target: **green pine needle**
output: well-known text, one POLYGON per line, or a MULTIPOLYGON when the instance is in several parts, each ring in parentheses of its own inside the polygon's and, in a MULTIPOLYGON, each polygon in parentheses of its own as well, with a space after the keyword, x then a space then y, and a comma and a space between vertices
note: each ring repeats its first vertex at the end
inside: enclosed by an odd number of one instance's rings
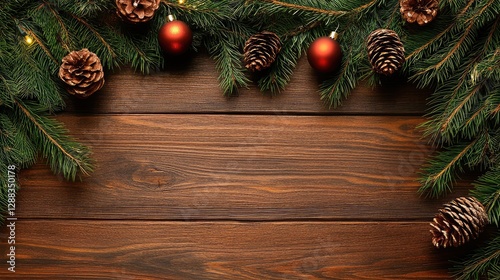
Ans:
POLYGON ((474 184, 474 188, 471 192, 471 195, 475 196, 482 202, 486 209, 490 222, 494 224, 498 227, 500 226, 500 166, 499 166, 481 176, 474 184))
POLYGON ((48 161, 52 170, 56 173, 62 173, 64 177, 71 180, 75 180, 78 173, 89 175, 93 168, 90 158, 90 151, 84 146, 73 141, 70 137, 66 135, 67 132, 61 124, 47 117, 43 116, 39 110, 44 108, 33 102, 24 102, 20 100, 14 101, 18 107, 16 111, 17 121, 23 128, 27 129, 28 136, 33 139, 37 148, 48 161))
MULTIPOLYGON (((194 30, 193 50, 206 49, 215 61, 219 76, 219 83, 224 95, 229 96, 253 82, 242 65, 242 48, 251 35, 264 30, 272 31, 280 36, 283 46, 273 65, 259 75, 255 82, 263 92, 279 93, 293 77, 293 70, 313 40, 339 28, 339 40, 343 53, 342 63, 339 69, 327 76, 319 87, 319 96, 329 108, 339 107, 361 80, 368 79, 375 82, 383 79, 374 74, 368 61, 365 39, 370 32, 379 28, 393 29, 399 34, 406 50, 406 61, 398 74, 408 78, 419 87, 433 88, 426 121, 420 126, 431 143, 441 148, 423 169, 420 192, 431 197, 441 196, 451 191, 460 174, 472 170, 481 172, 472 192, 484 203, 492 223, 498 226, 500 220, 498 176, 500 153, 500 0, 440 0, 439 14, 433 22, 423 27, 410 26, 400 16, 398 0, 349 0, 327 1, 297 0, 231 0, 213 1, 191 0, 181 5, 177 1, 163 0, 153 19, 147 24, 133 26, 122 21, 117 15, 114 1, 105 0, 43 1, 17 0, 3 2, 0 11, 0 148, 0 170, 11 164, 24 169, 33 164, 39 155, 46 159, 52 170, 71 180, 91 172, 93 168, 90 150, 70 137, 62 124, 48 116, 64 108, 65 90, 57 75, 62 58, 71 51, 87 48, 99 56, 106 71, 127 65, 145 74, 161 69, 167 64, 158 43, 157 33, 169 13, 186 22, 194 30), (25 35, 33 40, 32 46, 24 43, 25 35)), ((498 276, 499 237, 483 248, 479 248, 477 253, 460 268, 460 279, 476 279, 481 275, 498 276)), ((0 186, 0 211, 6 210, 6 184, 0 186)), ((0 179, 6 181, 3 173, 0 179)))
POLYGON ((497 231, 494 238, 493 238, 483 247, 475 249, 473 254, 458 263, 453 269, 456 280, 475 280, 484 279, 484 276, 488 276, 488 279, 499 279, 500 275, 496 272, 500 271, 500 232, 497 231))

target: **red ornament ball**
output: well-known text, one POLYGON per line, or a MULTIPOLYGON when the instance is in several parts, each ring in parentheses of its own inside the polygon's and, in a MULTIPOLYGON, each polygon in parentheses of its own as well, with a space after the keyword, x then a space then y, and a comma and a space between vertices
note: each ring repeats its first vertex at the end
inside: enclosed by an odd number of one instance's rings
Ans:
POLYGON ((163 51, 169 54, 176 55, 181 54, 185 52, 190 48, 192 41, 193 37, 192 32, 188 25, 182 21, 178 20, 174 20, 166 23, 160 28, 158 35, 158 40, 161 47, 163 51))
POLYGON ((335 71, 340 65, 342 58, 342 53, 340 44, 335 40, 329 37, 320 37, 313 42, 310 46, 307 52, 307 56, 309 63, 313 69, 319 72, 324 73, 329 73, 335 71))

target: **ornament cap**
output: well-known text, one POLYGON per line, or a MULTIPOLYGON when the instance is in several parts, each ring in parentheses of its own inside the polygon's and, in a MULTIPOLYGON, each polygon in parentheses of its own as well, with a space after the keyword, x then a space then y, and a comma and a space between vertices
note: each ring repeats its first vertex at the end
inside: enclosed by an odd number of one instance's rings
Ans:
POLYGON ((337 31, 339 27, 339 25, 338 25, 335 30, 330 33, 329 37, 334 40, 338 40, 337 39, 339 35, 337 32, 337 31))
POLYGON ((170 14, 167 16, 168 21, 170 21, 170 22, 175 20, 174 16, 170 14))
POLYGON ((329 36, 331 39, 336 40, 338 39, 338 35, 339 35, 336 31, 332 31, 329 36))

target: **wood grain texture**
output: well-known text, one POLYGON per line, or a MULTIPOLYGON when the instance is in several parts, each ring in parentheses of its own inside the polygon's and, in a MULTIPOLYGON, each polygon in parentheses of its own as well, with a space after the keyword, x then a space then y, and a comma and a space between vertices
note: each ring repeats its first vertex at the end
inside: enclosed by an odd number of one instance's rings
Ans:
POLYGON ((5 269, 0 269, 0 278, 35 279, 427 279, 448 279, 449 275, 443 267, 455 251, 438 251, 431 246, 427 223, 353 223, 338 222, 252 223, 219 222, 215 223, 104 221, 75 221, 19 220, 17 227, 17 259, 16 274, 10 273, 5 269))
POLYGON ((418 171, 432 151, 414 128, 421 122, 428 93, 397 82, 372 90, 364 84, 355 89, 343 106, 334 110, 326 109, 317 93, 319 81, 304 58, 300 60, 290 85, 277 97, 262 94, 253 86, 240 92, 240 96, 226 99, 219 88, 214 63, 205 55, 192 55, 192 61, 170 62, 167 70, 148 76, 141 76, 128 69, 113 74, 107 73, 105 89, 86 100, 70 99, 67 111, 57 118, 65 123, 73 135, 92 147, 97 161, 96 172, 82 182, 68 183, 60 176, 54 176, 42 162, 19 174, 22 187, 17 196, 16 213, 16 274, 8 273, 6 262, 8 227, 0 228, 0 251, 3 255, 0 279, 348 279, 448 279, 449 257, 462 251, 453 250, 439 251, 431 247, 428 223, 443 202, 467 193, 467 182, 446 198, 437 201, 418 197, 418 171))
POLYGON ((69 99, 67 112, 94 113, 238 113, 265 114, 364 114, 392 114, 419 115, 423 114, 429 91, 417 90, 412 86, 393 80, 382 87, 372 89, 365 84, 356 88, 349 99, 345 100, 344 105, 334 110, 329 110, 320 99, 318 92, 319 80, 308 64, 306 59, 301 59, 290 83, 284 92, 274 97, 267 94, 263 94, 253 85, 248 89, 241 89, 240 96, 227 99, 223 96, 218 84, 217 75, 214 62, 205 55, 194 56, 193 61, 172 66, 167 70, 147 76, 141 76, 128 69, 106 76, 106 84, 102 90, 86 100, 69 99))
POLYGON ((174 220, 383 220, 429 220, 445 200, 427 200, 418 196, 418 170, 431 151, 414 128, 423 120, 417 117, 287 116, 157 115, 107 116, 69 116, 60 118, 81 141, 93 147, 97 161, 97 171, 80 183, 72 184, 54 176, 45 166, 39 165, 22 173, 18 215, 24 218, 147 219, 174 220))

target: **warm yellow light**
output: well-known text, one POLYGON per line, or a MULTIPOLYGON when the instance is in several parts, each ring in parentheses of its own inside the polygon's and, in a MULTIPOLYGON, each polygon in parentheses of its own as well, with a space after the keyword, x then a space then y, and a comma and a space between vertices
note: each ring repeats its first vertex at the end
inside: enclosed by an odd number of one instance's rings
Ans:
POLYGON ((179 5, 180 4, 184 4, 185 2, 185 0, 178 0, 179 5))
POLYGON ((27 45, 31 45, 33 42, 34 41, 32 37, 28 35, 25 35, 24 40, 27 45))

